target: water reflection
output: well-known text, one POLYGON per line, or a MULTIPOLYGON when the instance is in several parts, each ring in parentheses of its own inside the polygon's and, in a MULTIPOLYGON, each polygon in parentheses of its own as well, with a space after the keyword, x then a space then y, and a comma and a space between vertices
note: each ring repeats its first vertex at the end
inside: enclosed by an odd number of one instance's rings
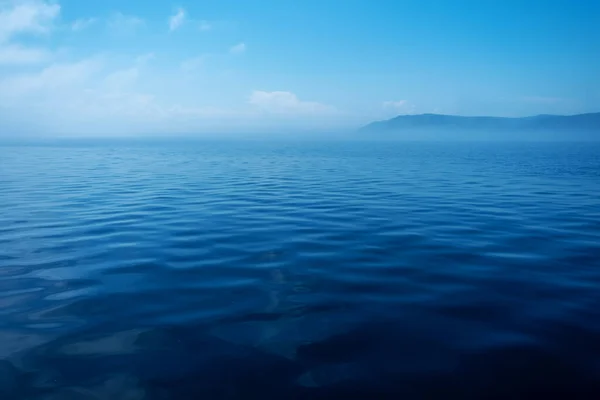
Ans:
POLYGON ((1 149, 0 204, 0 400, 125 399, 459 399, 600 398, 600 275, 599 150, 591 147, 508 147, 369 144, 311 144, 239 143, 173 147, 168 151, 158 146, 1 149))
MULTIPOLYGON (((0 363, 0 393, 3 399, 60 400, 75 399, 289 399, 406 398, 539 398, 595 398, 600 392, 600 371, 597 367, 598 341, 581 331, 563 330, 553 336, 558 340, 578 340, 579 355, 569 354, 556 345, 543 347, 527 341, 506 341, 487 351, 449 351, 448 344, 411 325, 411 321, 382 321, 360 324, 318 340, 297 344, 294 351, 286 354, 277 347, 276 331, 267 341, 263 335, 252 344, 240 344, 256 335, 264 321, 233 323, 239 343, 216 336, 212 328, 205 326, 142 328, 103 332, 99 329, 58 338, 13 355, 0 363)), ((288 322, 298 328, 301 320, 288 322)), ((285 334, 290 343, 289 325, 285 334)))

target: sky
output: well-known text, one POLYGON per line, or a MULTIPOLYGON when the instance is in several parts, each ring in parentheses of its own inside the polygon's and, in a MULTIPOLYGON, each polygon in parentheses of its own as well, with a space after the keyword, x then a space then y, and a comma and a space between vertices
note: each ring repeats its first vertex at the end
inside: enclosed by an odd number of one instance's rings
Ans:
POLYGON ((273 132, 353 129, 370 122, 405 114, 435 113, 465 115, 521 116, 543 114, 573 114, 600 111, 600 2, 596 0, 311 0, 212 0, 175 2, 168 0, 0 0, 0 136, 50 135, 87 136, 198 134, 230 132, 273 132))

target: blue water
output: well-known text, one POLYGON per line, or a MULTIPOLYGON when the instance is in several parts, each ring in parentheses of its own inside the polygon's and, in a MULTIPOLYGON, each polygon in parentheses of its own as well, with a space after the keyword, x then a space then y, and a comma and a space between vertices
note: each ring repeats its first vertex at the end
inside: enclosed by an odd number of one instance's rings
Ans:
POLYGON ((182 143, 80 143, 0 148, 0 399, 23 399, 451 399, 600 398, 600 146, 585 144, 481 144, 206 141, 182 143))

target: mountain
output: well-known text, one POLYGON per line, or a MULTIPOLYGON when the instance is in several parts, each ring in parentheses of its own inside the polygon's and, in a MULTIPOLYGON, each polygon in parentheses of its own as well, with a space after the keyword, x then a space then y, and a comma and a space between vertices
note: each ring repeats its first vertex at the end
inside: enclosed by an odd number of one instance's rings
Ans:
POLYGON ((512 136, 517 133, 531 133, 552 132, 555 139, 561 132, 565 138, 570 134, 586 132, 586 137, 594 137, 600 140, 600 112, 567 116, 555 115, 540 115, 520 118, 490 117, 485 116, 477 117, 470 117, 434 114, 408 115, 399 116, 389 120, 374 122, 360 129, 361 132, 374 133, 384 132, 399 133, 440 132, 455 132, 470 133, 483 132, 508 134, 512 136))

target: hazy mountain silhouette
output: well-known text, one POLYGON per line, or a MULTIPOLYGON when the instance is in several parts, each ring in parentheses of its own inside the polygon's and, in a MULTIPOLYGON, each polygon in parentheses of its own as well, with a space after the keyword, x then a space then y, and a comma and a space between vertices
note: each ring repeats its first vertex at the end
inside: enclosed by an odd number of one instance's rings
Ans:
POLYGON ((432 114, 410 115, 403 115, 384 121, 374 122, 360 129, 361 132, 376 133, 386 132, 395 133, 425 131, 429 133, 434 132, 444 133, 459 131, 465 133, 472 132, 488 132, 501 133, 505 136, 511 137, 510 133, 529 133, 554 132, 553 138, 564 137, 574 134, 579 138, 583 132, 585 138, 593 138, 600 139, 600 113, 589 113, 569 116, 553 115, 540 115, 528 117, 516 118, 482 116, 478 117, 472 117, 432 114))

